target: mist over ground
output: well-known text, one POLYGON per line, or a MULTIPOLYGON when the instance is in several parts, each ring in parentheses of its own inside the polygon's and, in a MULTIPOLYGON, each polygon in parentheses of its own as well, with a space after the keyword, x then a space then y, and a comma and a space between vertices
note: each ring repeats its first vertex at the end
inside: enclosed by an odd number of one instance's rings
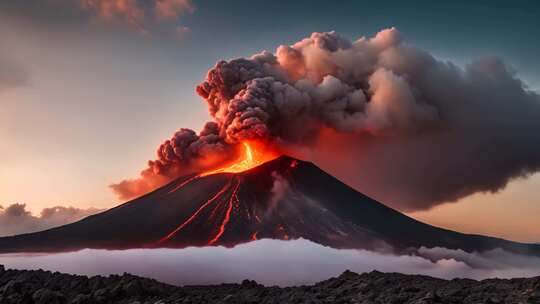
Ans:
POLYGON ((422 274, 447 279, 462 277, 477 279, 492 278, 530 277, 540 275, 540 258, 512 254, 499 249, 481 253, 467 253, 463 251, 443 248, 420 248, 417 253, 423 256, 411 255, 398 256, 363 250, 342 250, 327 247, 302 239, 288 241, 264 239, 236 246, 235 248, 213 247, 174 249, 96 250, 87 249, 76 252, 52 254, 10 254, 0 255, 0 262, 8 268, 25 269, 42 269, 74 274, 95 275, 121 274, 126 272, 177 285, 233 283, 240 282, 244 279, 253 279, 262 284, 286 286, 314 283, 340 274, 347 269, 360 273, 375 270, 386 272, 399 272, 409 274, 422 274))

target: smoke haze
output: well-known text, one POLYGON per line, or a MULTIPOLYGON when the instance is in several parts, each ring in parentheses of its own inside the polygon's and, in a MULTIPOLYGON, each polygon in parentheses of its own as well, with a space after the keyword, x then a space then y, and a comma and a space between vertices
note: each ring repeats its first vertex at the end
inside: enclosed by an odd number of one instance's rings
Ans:
POLYGON ((423 274, 443 278, 464 277, 478 279, 494 277, 506 278, 513 277, 528 277, 540 274, 540 258, 520 256, 499 250, 482 253, 468 253, 441 248, 420 250, 420 254, 427 257, 407 255, 401 256, 389 255, 363 250, 340 250, 322 246, 303 239, 288 241, 264 239, 237 246, 233 248, 215 247, 176 249, 139 249, 116 251, 86 249, 78 252, 43 255, 20 254, 8 255, 0 255, 0 261, 9 268, 28 269, 43 269, 70 273, 90 275, 120 274, 124 272, 154 278, 161 281, 177 285, 194 284, 219 284, 225 282, 240 282, 245 278, 253 279, 262 284, 287 286, 314 283, 340 274, 347 269, 357 272, 366 272, 374 270, 412 274, 423 274))

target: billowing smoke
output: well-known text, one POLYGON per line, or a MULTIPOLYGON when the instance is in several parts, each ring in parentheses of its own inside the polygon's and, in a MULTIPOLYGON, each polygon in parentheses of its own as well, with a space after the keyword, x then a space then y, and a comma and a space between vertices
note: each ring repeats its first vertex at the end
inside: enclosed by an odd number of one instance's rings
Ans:
POLYGON ((26 210, 26 205, 24 204, 15 203, 5 207, 0 206, 0 236, 16 235, 17 234, 35 232, 63 225, 79 220, 83 218, 102 211, 95 208, 81 209, 73 207, 67 207, 59 206, 48 208, 44 208, 38 216, 33 215, 30 211, 26 210))
POLYGON ((190 284, 217 284, 233 282, 240 282, 244 279, 253 279, 262 284, 286 286, 290 285, 311 284, 340 274, 347 269, 357 272, 366 272, 374 270, 412 274, 421 274, 450 279, 457 277, 480 279, 496 277, 503 278, 537 276, 540 272, 540 258, 513 254, 500 250, 483 253, 462 253, 442 248, 437 250, 446 250, 444 257, 434 256, 428 258, 416 255, 393 255, 363 250, 343 250, 326 247, 302 239, 290 241, 264 239, 229 248, 219 247, 208 247, 177 249, 91 250, 87 249, 77 252, 42 255, 28 254, 0 255, 0 259, 8 268, 31 269, 40 269, 88 275, 121 274, 125 272, 147 277, 151 277, 164 282, 181 285, 190 284), (481 259, 483 265, 468 262, 481 259))
MULTIPOLYGON (((279 147, 282 151, 311 160, 362 191, 396 208, 403 210, 427 209, 437 204, 455 201, 474 192, 499 191, 513 178, 526 176, 540 169, 540 135, 535 131, 540 129, 540 97, 526 86, 503 61, 492 58, 481 59, 461 68, 451 63, 438 60, 426 52, 404 42, 395 28, 380 31, 375 37, 350 41, 333 32, 315 33, 291 46, 280 45, 275 53, 263 52, 250 57, 218 62, 208 73, 206 80, 197 87, 197 92, 207 102, 213 121, 212 134, 215 138, 206 152, 216 148, 225 149, 246 140, 257 140, 279 147)), ((158 149, 158 160, 151 163, 145 174, 151 178, 171 175, 163 172, 182 172, 187 168, 195 170, 197 166, 179 165, 178 158, 183 163, 191 163, 202 155, 191 152, 191 144, 172 144, 168 141, 164 144, 168 157, 163 156, 163 146, 158 149)), ((127 184, 123 183, 123 187, 113 186, 122 195, 127 184)), ((208 144, 197 140, 189 141, 200 147, 208 144)), ((130 183, 138 183, 149 177, 143 177, 130 183)), ((137 191, 131 191, 131 196, 138 195, 137 191)))
POLYGON ((199 134, 189 129, 181 129, 174 134, 172 138, 161 144, 157 151, 157 160, 147 162, 149 167, 141 172, 141 177, 137 179, 125 180, 110 186, 113 190, 122 199, 127 199, 135 197, 150 191, 181 175, 212 167, 231 158, 235 153, 235 149, 224 141, 224 140, 219 134, 219 127, 217 123, 213 122, 208 122, 199 134))
POLYGON ((395 29, 384 30, 371 40, 361 39, 353 43, 334 33, 316 33, 292 46, 280 46, 275 54, 264 52, 250 58, 219 62, 208 74, 206 81, 197 87, 197 92, 208 102, 210 113, 220 124, 222 137, 232 143, 248 139, 261 139, 304 145, 313 141, 323 129, 328 128, 341 132, 381 134, 388 134, 415 129, 438 121, 439 115, 436 108, 421 97, 417 98, 403 75, 399 75, 379 62, 385 51, 400 46, 399 35, 395 29))

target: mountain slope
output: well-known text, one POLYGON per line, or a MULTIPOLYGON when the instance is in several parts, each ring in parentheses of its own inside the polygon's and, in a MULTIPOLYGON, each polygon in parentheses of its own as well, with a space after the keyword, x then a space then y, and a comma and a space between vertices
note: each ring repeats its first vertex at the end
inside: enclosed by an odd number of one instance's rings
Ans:
POLYGON ((463 234, 423 224, 381 204, 349 187, 311 163, 283 156, 250 170, 239 173, 221 173, 205 176, 190 175, 182 177, 161 188, 141 197, 99 214, 91 216, 75 223, 36 233, 0 238, 0 252, 41 251, 60 251, 90 248, 186 247, 191 246, 219 245, 232 246, 236 244, 262 238, 288 239, 301 237, 325 245, 340 248, 359 248, 403 251, 412 248, 437 246, 468 251, 481 251, 500 247, 513 252, 540 254, 540 246, 515 243, 495 238, 463 234))

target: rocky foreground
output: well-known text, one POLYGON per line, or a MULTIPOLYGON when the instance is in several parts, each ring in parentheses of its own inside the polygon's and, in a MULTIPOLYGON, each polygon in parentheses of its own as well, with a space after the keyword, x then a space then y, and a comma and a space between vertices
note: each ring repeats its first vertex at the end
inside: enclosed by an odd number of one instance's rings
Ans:
POLYGON ((161 303, 293 303, 412 303, 416 304, 439 303, 540 303, 540 277, 524 279, 494 279, 479 281, 465 279, 443 280, 425 276, 375 272, 360 274, 347 271, 338 277, 320 282, 314 285, 282 288, 276 287, 266 287, 248 279, 240 284, 226 284, 211 286, 191 286, 179 287, 161 283, 155 280, 143 278, 127 274, 106 277, 98 276, 91 277, 54 273, 48 271, 6 270, 0 264, 0 304, 21 303, 51 304, 70 303, 161 303))

